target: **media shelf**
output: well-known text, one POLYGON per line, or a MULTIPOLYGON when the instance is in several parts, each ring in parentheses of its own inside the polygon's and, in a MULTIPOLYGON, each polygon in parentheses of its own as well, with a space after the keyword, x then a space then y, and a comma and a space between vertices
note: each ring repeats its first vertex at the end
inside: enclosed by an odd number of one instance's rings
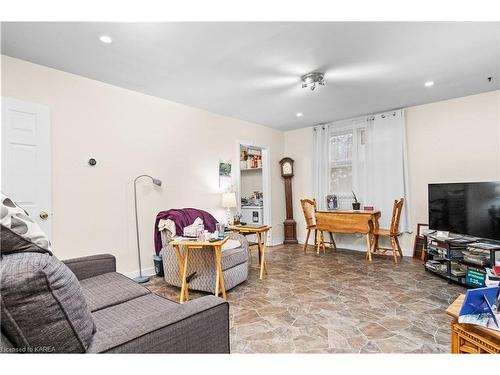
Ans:
POLYGON ((470 239, 457 235, 452 237, 442 238, 437 237, 431 234, 424 234, 425 256, 424 269, 436 275, 445 279, 450 283, 455 283, 470 288, 483 287, 486 276, 486 268, 491 268, 500 262, 500 241, 496 241, 477 239, 470 239))

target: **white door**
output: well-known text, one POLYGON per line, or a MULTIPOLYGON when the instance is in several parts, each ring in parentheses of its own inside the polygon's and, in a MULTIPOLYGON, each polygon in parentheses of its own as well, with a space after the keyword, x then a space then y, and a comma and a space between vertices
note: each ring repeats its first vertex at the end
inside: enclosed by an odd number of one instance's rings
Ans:
POLYGON ((2 192, 9 197, 27 211, 31 218, 37 221, 50 239, 51 219, 51 196, 50 117, 49 108, 38 104, 26 102, 11 98, 2 97, 2 139, 1 162, 2 192))

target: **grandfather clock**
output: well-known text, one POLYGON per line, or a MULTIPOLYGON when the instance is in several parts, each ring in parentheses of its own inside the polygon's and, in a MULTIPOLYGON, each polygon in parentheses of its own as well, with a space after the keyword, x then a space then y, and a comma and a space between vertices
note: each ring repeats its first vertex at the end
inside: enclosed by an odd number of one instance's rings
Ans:
POLYGON ((284 244, 297 244, 296 223, 293 217, 292 188, 291 181, 293 174, 293 166, 294 160, 288 157, 285 157, 279 161, 281 168, 281 174, 284 179, 285 185, 286 218, 284 225, 284 244))

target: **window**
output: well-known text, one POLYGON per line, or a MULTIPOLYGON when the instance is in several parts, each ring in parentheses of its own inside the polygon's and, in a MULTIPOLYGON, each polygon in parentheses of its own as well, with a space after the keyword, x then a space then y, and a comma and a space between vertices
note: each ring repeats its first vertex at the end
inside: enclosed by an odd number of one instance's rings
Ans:
POLYGON ((353 179, 360 173, 364 172, 364 148, 366 133, 364 128, 351 128, 351 129, 339 131, 334 129, 331 134, 329 147, 330 155, 330 192, 340 195, 350 195, 353 188, 353 179), (354 175, 353 172, 353 162, 354 164, 354 175))

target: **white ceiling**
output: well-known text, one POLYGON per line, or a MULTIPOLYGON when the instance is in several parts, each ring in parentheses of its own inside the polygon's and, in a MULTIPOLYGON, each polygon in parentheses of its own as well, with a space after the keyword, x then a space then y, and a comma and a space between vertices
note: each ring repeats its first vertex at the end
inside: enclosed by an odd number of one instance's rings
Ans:
POLYGON ((217 113, 281 129, 292 129, 323 122, 499 89, 500 49, 500 23, 387 23, 383 22, 271 23, 2 23, 2 53, 11 56, 217 113), (326 86, 317 88, 314 92, 300 87, 300 76, 315 70, 326 71, 326 86), (113 44, 102 44, 97 37, 104 34, 112 36, 113 44), (435 86, 424 88, 424 81, 435 80, 435 86), (490 83, 486 80, 489 75, 495 79, 490 83), (296 112, 303 112, 303 117, 296 117, 296 112))

